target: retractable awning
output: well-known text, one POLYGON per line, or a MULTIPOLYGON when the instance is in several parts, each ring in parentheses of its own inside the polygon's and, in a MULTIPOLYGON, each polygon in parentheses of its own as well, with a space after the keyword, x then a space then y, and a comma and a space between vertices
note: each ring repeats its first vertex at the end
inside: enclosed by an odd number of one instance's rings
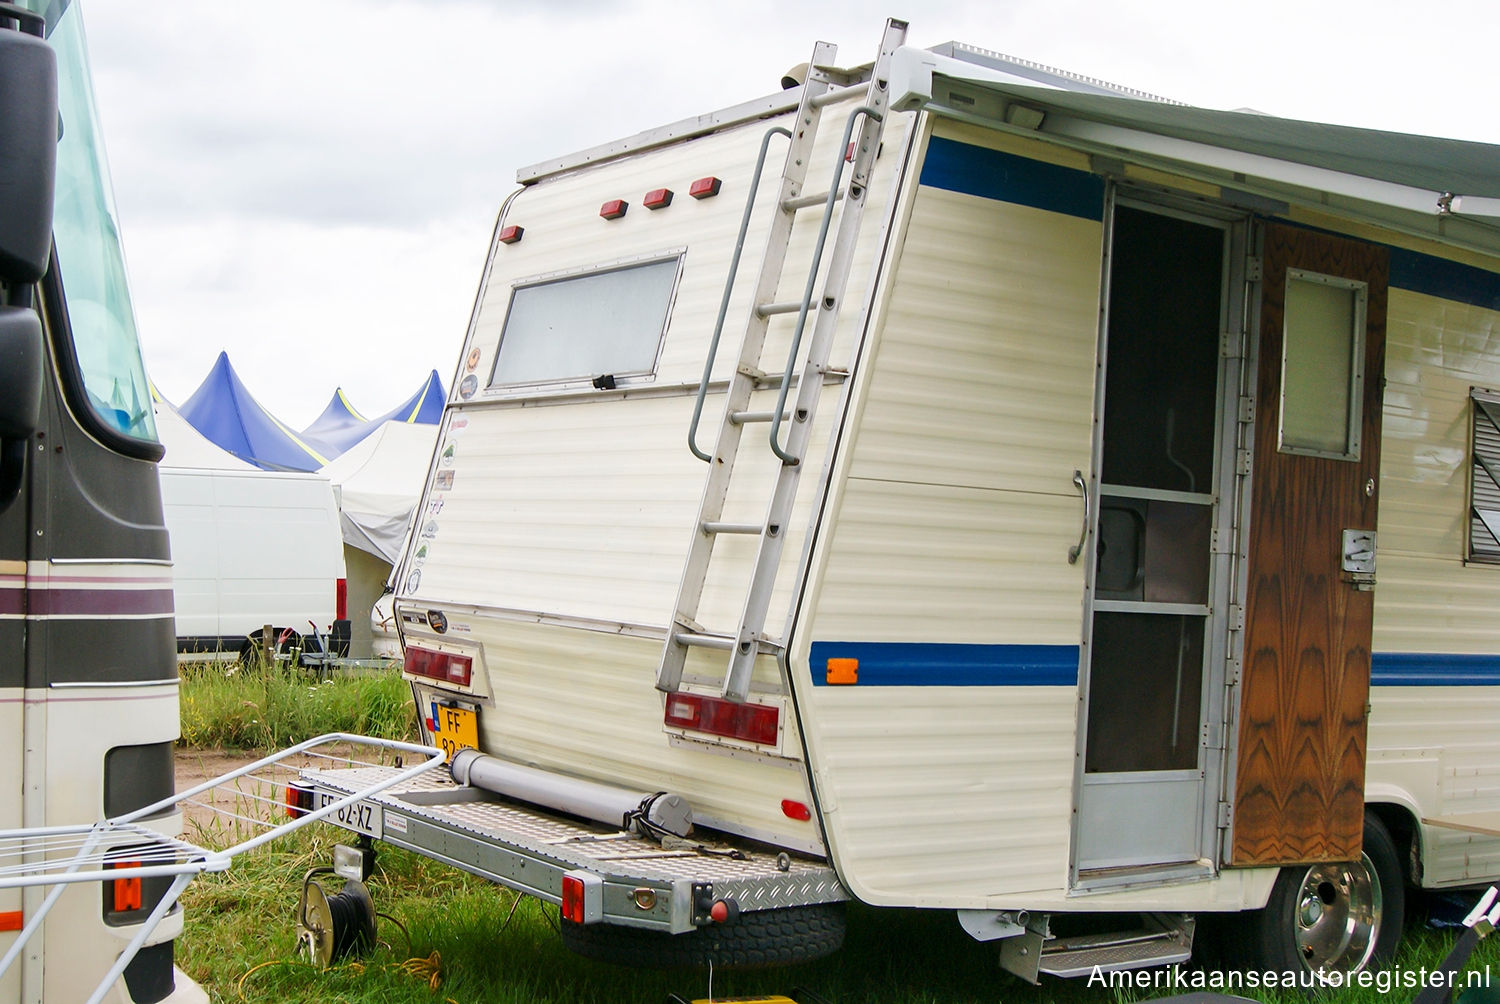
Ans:
POLYGON ((1392 211, 1423 233, 1496 252, 1500 245, 1500 146, 1280 118, 1253 112, 1220 111, 1179 104, 1083 78, 1048 71, 1026 74, 1026 63, 952 43, 935 51, 905 47, 896 52, 892 67, 892 107, 905 110, 924 109, 1010 131, 1038 135, 1091 153, 1172 169, 1274 198, 1297 200, 1298 193, 1318 193, 1392 211))

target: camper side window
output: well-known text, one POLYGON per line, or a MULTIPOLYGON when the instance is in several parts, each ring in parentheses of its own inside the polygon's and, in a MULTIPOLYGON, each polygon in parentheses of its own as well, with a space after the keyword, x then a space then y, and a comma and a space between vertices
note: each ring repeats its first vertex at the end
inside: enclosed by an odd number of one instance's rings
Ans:
POLYGON ((1469 544, 1469 560, 1500 564, 1500 395, 1473 389, 1471 393, 1472 431, 1471 501, 1469 544))
POLYGON ((510 387, 577 382, 610 378, 609 385, 619 378, 648 377, 653 373, 668 319, 680 268, 680 256, 621 267, 601 268, 519 285, 513 288, 490 385, 510 387))

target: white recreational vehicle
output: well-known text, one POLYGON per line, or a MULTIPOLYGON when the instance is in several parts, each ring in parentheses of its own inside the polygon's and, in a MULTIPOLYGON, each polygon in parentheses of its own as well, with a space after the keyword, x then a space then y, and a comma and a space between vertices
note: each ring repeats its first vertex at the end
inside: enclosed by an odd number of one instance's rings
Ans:
MULTIPOLYGON (((564 941, 593 956, 640 963, 796 961, 838 947, 844 902, 951 910, 974 938, 1000 941, 1002 964, 1030 978, 1184 960, 1203 916, 1247 964, 1305 971, 1358 969, 1390 952, 1401 934, 1404 888, 1460 886, 1500 878, 1500 345, 1500 148, 1187 107, 958 44, 920 51, 890 22, 873 65, 843 71, 820 43, 802 80, 779 94, 529 168, 501 212, 416 525, 395 582, 409 678, 432 741, 453 749, 452 782, 375 800, 349 826, 561 904, 564 941)), ((354 783, 326 771, 307 778, 327 795, 354 783)))

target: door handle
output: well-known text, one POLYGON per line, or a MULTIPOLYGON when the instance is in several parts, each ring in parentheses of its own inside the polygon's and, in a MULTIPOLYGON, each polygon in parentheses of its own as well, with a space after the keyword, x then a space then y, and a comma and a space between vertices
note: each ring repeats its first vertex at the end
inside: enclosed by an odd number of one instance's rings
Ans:
POLYGON ((1068 557, 1068 564, 1076 564, 1083 551, 1089 532, 1091 521, 1091 513, 1090 500, 1087 485, 1081 471, 1074 469, 1072 480, 1074 485, 1078 487, 1083 500, 1083 514, 1079 540, 1077 544, 1069 548, 1068 557))

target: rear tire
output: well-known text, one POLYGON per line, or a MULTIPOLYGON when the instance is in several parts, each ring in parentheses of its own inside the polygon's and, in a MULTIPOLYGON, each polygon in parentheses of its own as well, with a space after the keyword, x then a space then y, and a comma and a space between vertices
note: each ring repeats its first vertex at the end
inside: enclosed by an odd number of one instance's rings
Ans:
POLYGON ((1360 862, 1284 867, 1278 876, 1266 907, 1229 920, 1221 934, 1227 936, 1220 953, 1229 964, 1260 971, 1303 973, 1353 972, 1381 965, 1392 957, 1402 935, 1405 900, 1404 879, 1398 851, 1387 829, 1373 813, 1365 811, 1362 855, 1360 862))
POLYGON ((845 909, 841 902, 746 912, 730 923, 713 925, 680 934, 606 924, 579 925, 565 921, 559 926, 563 945, 573 951, 594 960, 636 968, 682 968, 707 966, 710 961, 715 969, 750 969, 807 962, 831 954, 842 946, 846 928, 845 909))

